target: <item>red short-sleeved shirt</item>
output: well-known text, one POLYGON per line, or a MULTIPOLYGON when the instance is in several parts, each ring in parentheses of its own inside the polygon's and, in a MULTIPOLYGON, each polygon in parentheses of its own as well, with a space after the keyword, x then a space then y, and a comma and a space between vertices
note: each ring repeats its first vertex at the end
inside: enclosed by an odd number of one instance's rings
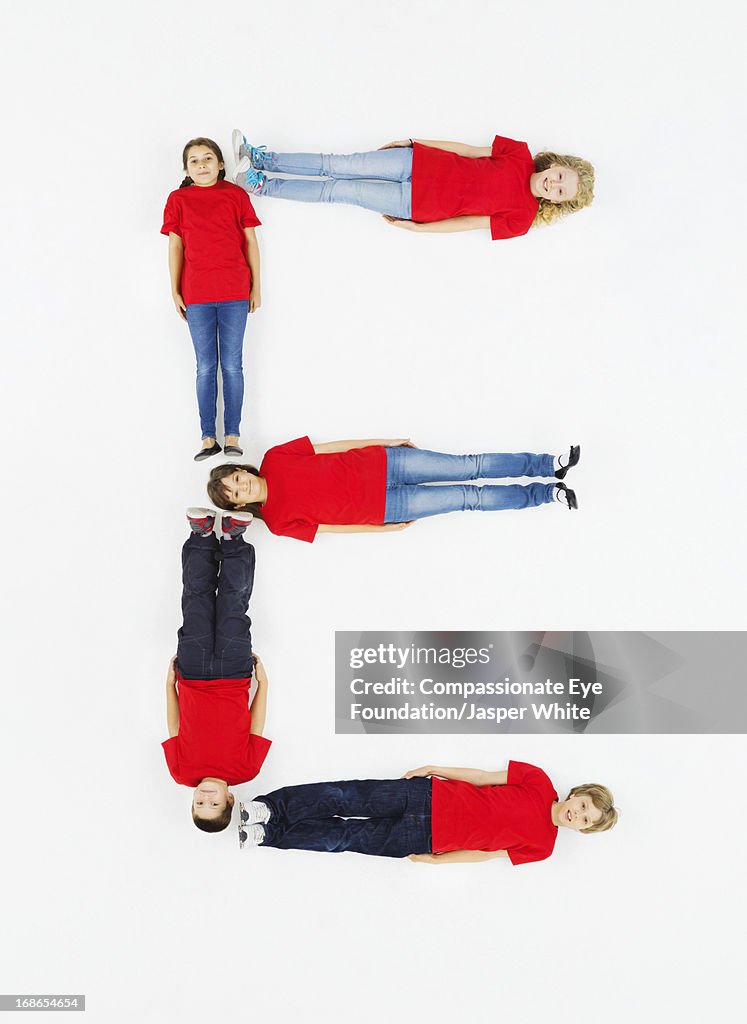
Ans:
POLYGON ((412 186, 412 220, 418 222, 432 222, 465 215, 489 216, 492 240, 524 235, 531 226, 538 209, 538 200, 530 192, 529 181, 536 168, 527 144, 496 136, 492 145, 492 156, 472 158, 415 143, 413 147, 412 186))
POLYGON ((219 778, 231 785, 237 785, 252 779, 257 775, 268 753, 271 743, 267 738, 250 734, 251 716, 248 704, 250 679, 186 680, 177 672, 180 713, 179 733, 162 744, 168 768, 175 782, 193 788, 205 777, 219 778))
POLYGON ((251 282, 246 255, 246 237, 243 229, 260 225, 248 195, 243 189, 225 180, 221 180, 208 187, 192 185, 172 192, 167 199, 161 233, 167 235, 172 232, 180 236, 184 244, 184 260, 181 279, 181 293, 186 304, 226 301, 248 300, 251 282))
POLYGON ((314 540, 319 524, 381 524, 384 518, 386 495, 386 452, 384 446, 371 446, 338 453, 315 454, 308 436, 271 448, 263 458, 260 474, 267 482, 267 499, 262 508, 262 516, 271 532, 310 542, 314 540))
POLYGON ((454 850, 506 850, 513 865, 548 858, 553 851, 558 829, 551 821, 552 805, 558 796, 550 780, 542 770, 526 763, 511 761, 508 768, 508 780, 505 786, 477 786, 464 782, 434 778, 432 785, 432 849, 439 853, 454 850))

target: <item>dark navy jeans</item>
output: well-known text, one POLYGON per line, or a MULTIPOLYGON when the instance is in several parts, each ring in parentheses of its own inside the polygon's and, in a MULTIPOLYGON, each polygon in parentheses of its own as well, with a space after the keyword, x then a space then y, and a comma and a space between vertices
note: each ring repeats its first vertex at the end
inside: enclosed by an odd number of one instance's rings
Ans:
POLYGON ((386 447, 387 467, 386 500, 384 521, 388 523, 404 522, 448 512, 469 510, 492 511, 526 508, 552 502, 555 494, 555 482, 543 483, 476 486, 465 482, 480 479, 515 477, 554 477, 553 455, 547 454, 519 453, 515 454, 489 453, 466 455, 453 455, 406 447, 386 447))
POLYGON ((265 826, 265 838, 262 845, 283 849, 298 849, 322 852, 355 852, 370 855, 401 858, 413 853, 431 853, 431 778, 338 781, 286 787, 256 798, 268 806, 271 813, 270 821, 265 826))
POLYGON ((220 541, 212 534, 206 538, 192 533, 182 549, 182 606, 183 624, 178 633, 177 664, 184 679, 246 678, 253 674, 251 623, 247 611, 254 581, 255 549, 241 538, 220 541))

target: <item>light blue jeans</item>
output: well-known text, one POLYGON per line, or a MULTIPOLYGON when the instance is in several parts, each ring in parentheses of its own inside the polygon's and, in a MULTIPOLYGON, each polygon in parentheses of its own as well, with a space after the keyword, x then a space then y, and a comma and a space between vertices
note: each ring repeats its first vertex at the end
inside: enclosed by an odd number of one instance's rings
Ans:
POLYGON ((509 454, 490 453, 471 455, 454 455, 403 447, 386 448, 387 468, 385 523, 403 522, 449 512, 471 510, 490 511, 525 508, 553 502, 555 494, 555 483, 544 483, 476 486, 468 484, 437 486, 433 484, 489 478, 522 477, 554 477, 554 460, 552 455, 527 453, 509 454))
POLYGON ((313 153, 261 153, 258 162, 258 169, 309 178, 315 176, 327 180, 303 180, 274 177, 268 177, 263 187, 257 194, 314 203, 340 203, 354 205, 402 219, 411 219, 411 191, 412 149, 407 146, 390 149, 344 155, 313 153))

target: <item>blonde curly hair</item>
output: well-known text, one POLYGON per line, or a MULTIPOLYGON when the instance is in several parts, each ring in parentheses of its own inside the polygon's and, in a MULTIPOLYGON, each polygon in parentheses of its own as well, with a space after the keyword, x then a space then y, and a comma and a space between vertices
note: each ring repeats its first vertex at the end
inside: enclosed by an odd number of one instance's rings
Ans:
POLYGON ((593 202, 595 173, 592 164, 581 158, 570 155, 561 155, 543 150, 534 156, 535 171, 539 172, 547 169, 553 165, 558 165, 575 171, 578 176, 578 190, 574 198, 557 204, 543 198, 539 198, 538 210, 531 227, 543 224, 551 224, 568 214, 589 206, 593 202))

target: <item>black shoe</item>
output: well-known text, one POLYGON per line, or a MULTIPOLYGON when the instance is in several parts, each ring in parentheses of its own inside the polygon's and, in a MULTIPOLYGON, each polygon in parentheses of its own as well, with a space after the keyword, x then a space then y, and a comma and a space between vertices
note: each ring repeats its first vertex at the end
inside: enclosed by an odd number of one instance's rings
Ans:
POLYGON ((199 452, 194 457, 194 461, 199 462, 211 457, 221 452, 222 450, 221 446, 216 442, 209 448, 201 448, 199 452))
POLYGON ((569 460, 567 465, 560 468, 555 472, 555 477, 558 479, 564 479, 569 469, 577 465, 580 459, 580 445, 570 446, 569 460))
POLYGON ((244 454, 243 450, 240 446, 236 445, 226 445, 224 449, 225 456, 231 456, 240 457, 244 454))
POLYGON ((567 508, 572 509, 578 509, 578 504, 576 494, 573 490, 569 488, 563 483, 559 483, 555 485, 556 491, 556 499, 562 503, 565 503, 567 508), (565 495, 565 499, 560 499, 557 494, 562 491, 565 495))

